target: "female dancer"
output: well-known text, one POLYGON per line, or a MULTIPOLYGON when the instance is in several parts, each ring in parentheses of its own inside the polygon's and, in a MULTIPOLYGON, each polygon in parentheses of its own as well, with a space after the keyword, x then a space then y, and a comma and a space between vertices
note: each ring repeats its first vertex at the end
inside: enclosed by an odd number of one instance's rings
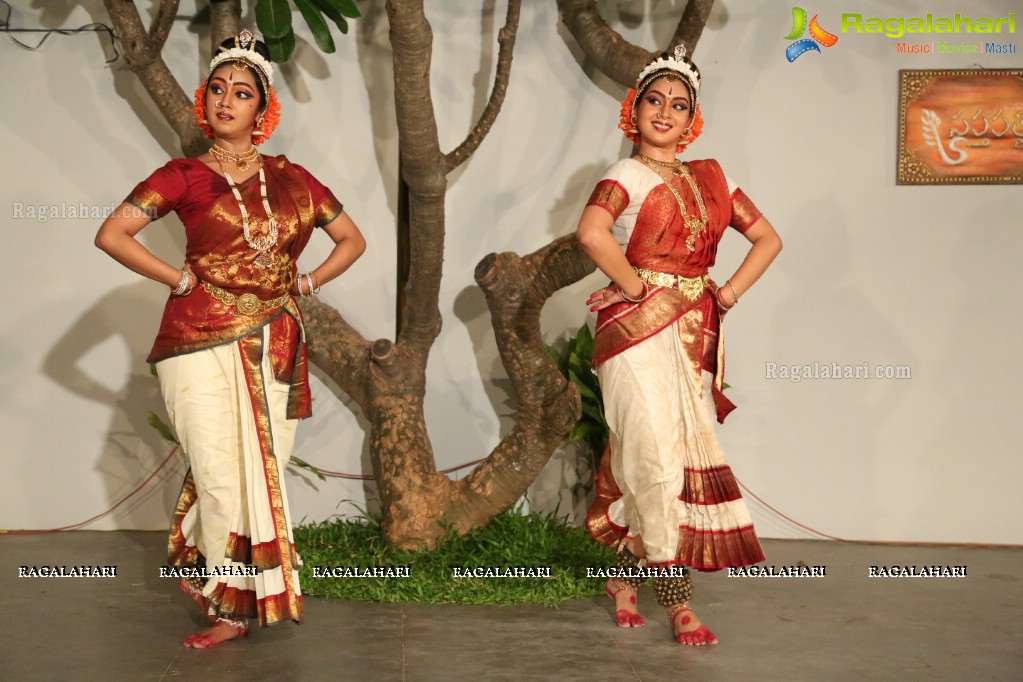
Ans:
POLYGON ((197 602, 212 625, 184 640, 187 647, 205 648, 248 633, 248 618, 257 618, 260 627, 287 620, 302 621, 303 607, 283 473, 292 451, 297 420, 311 415, 304 328, 294 297, 311 295, 345 271, 364 251, 366 242, 335 196, 304 169, 285 158, 260 155, 255 146, 269 137, 280 118, 268 49, 246 30, 224 42, 212 60, 208 76, 196 92, 196 122, 214 142, 209 152, 195 159, 174 159, 137 186, 99 230, 95 244, 132 271, 169 286, 171 293, 149 361, 155 363, 168 412, 190 465, 171 525, 168 560, 172 566, 193 569, 181 586, 197 602), (172 210, 176 211, 186 230, 185 266, 178 270, 148 251, 135 237, 144 226, 172 210), (323 264, 301 275, 295 264, 316 226, 336 243, 323 264))
POLYGON ((782 248, 780 239, 771 225, 712 159, 683 164, 675 157, 700 134, 702 123, 698 101, 701 78, 682 45, 647 64, 623 103, 620 127, 638 147, 637 155, 613 164, 593 191, 576 232, 582 247, 612 283, 592 293, 587 303, 598 314, 593 363, 602 387, 610 433, 609 451, 601 463, 597 496, 586 523, 594 538, 618 549, 619 576, 607 582, 606 591, 615 599, 617 625, 630 628, 645 623, 636 610, 635 590, 652 572, 656 601, 666 608, 676 641, 691 645, 716 644, 717 638, 698 620, 689 605, 693 587, 687 569, 712 570, 755 563, 764 557, 748 514, 714 433, 712 411, 721 421, 734 406, 721 392, 724 366, 720 321, 764 272, 782 248), (721 288, 708 278, 719 241, 728 225, 734 227, 753 244, 740 267, 721 288))

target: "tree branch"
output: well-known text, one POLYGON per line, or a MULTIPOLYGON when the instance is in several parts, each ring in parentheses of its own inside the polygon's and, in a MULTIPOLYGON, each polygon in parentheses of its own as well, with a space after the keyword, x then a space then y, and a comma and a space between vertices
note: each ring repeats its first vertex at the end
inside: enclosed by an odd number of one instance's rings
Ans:
POLYGON ((168 36, 177 12, 179 0, 161 0, 157 13, 154 17, 147 36, 147 49, 155 56, 161 52, 168 36))
POLYGON ((498 33, 499 51, 494 85, 488 102, 471 132, 457 148, 445 156, 446 169, 448 173, 463 163, 477 148, 489 132, 499 113, 505 97, 509 81, 512 58, 519 20, 521 0, 508 0, 508 5, 505 25, 498 33))
POLYGON ((686 7, 669 45, 665 49, 669 51, 676 45, 684 43, 690 56, 693 54, 704 29, 715 0, 688 0, 686 7))
POLYGON ((514 503, 532 482, 579 416, 581 405, 577 388, 565 379, 551 359, 543 343, 539 321, 542 306, 555 291, 579 280, 594 270, 594 263, 582 252, 573 234, 558 239, 523 258, 513 253, 489 254, 476 267, 476 279, 486 296, 501 357, 518 397, 518 411, 515 425, 484 462, 459 482, 461 514, 447 514, 467 528, 486 523, 493 515, 514 503))
POLYGON ((132 0, 103 0, 122 46, 128 69, 135 73, 151 98, 179 138, 182 149, 187 156, 195 156, 202 153, 208 146, 204 136, 195 124, 191 100, 177 82, 162 58, 161 51, 165 38, 163 26, 168 30, 174 13, 168 9, 177 5, 176 0, 163 0, 154 25, 154 35, 152 40, 145 29, 137 8, 132 0))
MULTIPOLYGON (((622 85, 628 87, 634 87, 636 76, 644 66, 661 51, 648 52, 624 39, 621 35, 609 27, 601 15, 594 0, 556 0, 563 22, 590 61, 605 75, 622 85)), ((669 49, 680 42, 686 45, 690 54, 694 51, 715 0, 689 0, 673 36, 669 49)))
POLYGON ((209 0, 211 15, 211 55, 215 53, 220 44, 226 39, 237 35, 241 29, 241 0, 209 0))
POLYGON ((587 57, 600 71, 613 80, 626 87, 631 87, 635 84, 636 74, 657 54, 645 50, 625 40, 620 34, 609 27, 601 15, 594 0, 556 0, 562 20, 587 57))
POLYGON ((360 407, 364 414, 369 413, 370 397, 369 373, 370 342, 346 322, 339 312, 330 306, 315 299, 302 299, 300 303, 308 342, 309 359, 332 378, 360 407))

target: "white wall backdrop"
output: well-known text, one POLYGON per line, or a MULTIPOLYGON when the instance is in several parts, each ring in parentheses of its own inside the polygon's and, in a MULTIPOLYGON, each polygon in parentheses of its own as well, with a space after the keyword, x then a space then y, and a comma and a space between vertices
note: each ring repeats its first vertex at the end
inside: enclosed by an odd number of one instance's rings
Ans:
MULTIPOLYGON (((895 40, 881 35, 842 34, 836 47, 786 62, 791 5, 770 0, 719 0, 695 55, 703 73, 705 133, 686 156, 715 157, 779 229, 786 248, 775 265, 728 319, 728 380, 738 409, 719 432, 740 482, 772 506, 813 529, 849 539, 1023 544, 1020 457, 1020 307, 1013 265, 1023 249, 1020 186, 895 186, 898 69, 910 68, 1021 68, 1020 55, 898 55, 895 40), (768 366, 816 363, 908 365, 911 379, 790 381, 768 378, 768 366)), ((107 39, 89 33, 51 39, 35 52, 0 39, 3 159, 0 169, 0 217, 7 312, 0 336, 1 421, 5 475, 0 480, 0 528, 51 528, 84 520, 113 505, 159 466, 170 449, 146 423, 148 412, 164 412, 145 361, 167 291, 124 270, 91 245, 100 219, 67 217, 72 208, 109 206, 180 150, 133 74, 104 63, 107 39), (55 206, 65 217, 41 220, 30 211, 55 206)), ((441 469, 485 456, 509 426, 514 407, 496 349, 484 299, 471 278, 476 263, 490 251, 529 252, 571 230, 601 170, 630 150, 615 127, 623 89, 592 72, 560 23, 554 0, 524 2, 508 98, 493 131, 470 161, 449 177, 442 333, 429 362, 427 416, 441 469)), ((295 59, 281 68, 282 123, 264 151, 287 154, 332 187, 368 237, 369 250, 350 272, 322 292, 368 338, 393 337, 397 146, 386 17, 380 3, 362 2, 365 14, 331 56, 318 52, 302 26, 295 59)), ((434 30, 433 91, 443 147, 459 144, 487 99, 505 3, 427 3, 434 30)), ((315 416, 302 425, 296 455, 326 469, 367 474, 366 421, 329 387, 315 383, 315 416)), ((808 10, 837 34, 840 14, 1005 16, 1020 8, 1015 0, 931 1, 817 0, 808 10)), ((295 519, 318 520, 373 502, 374 489, 364 482, 288 475, 295 519)), ((90 529, 164 528, 186 466, 176 458, 142 492, 90 529)), ((599 2, 623 35, 651 47, 668 43, 682 2, 599 2)), ((209 42, 206 28, 188 23, 195 4, 184 1, 164 55, 189 94, 205 73, 209 42)), ((72 27, 108 20, 100 1, 14 3, 13 27, 72 27)), ((587 321, 584 295, 602 283, 596 275, 553 297, 542 316, 549 341, 587 321)), ((143 243, 173 263, 183 258, 183 231, 173 215, 143 231, 143 243)), ((755 523, 765 537, 809 537, 750 498, 755 523)), ((723 281, 741 261, 746 242, 734 234, 724 241, 714 274, 723 281)), ((329 250, 321 236, 302 259, 310 267, 329 250)))

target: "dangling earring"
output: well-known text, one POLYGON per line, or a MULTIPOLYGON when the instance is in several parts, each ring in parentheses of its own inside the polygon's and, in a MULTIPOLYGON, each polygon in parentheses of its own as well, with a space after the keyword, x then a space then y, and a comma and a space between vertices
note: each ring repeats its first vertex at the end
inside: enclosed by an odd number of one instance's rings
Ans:
POLYGON ((635 113, 633 113, 630 118, 630 122, 632 127, 629 131, 630 133, 635 134, 639 133, 637 126, 637 119, 635 113))
POLYGON ((683 129, 683 131, 676 146, 676 153, 682 153, 690 142, 686 139, 690 132, 690 128, 683 129))
POLYGON ((256 126, 252 132, 252 137, 261 137, 265 135, 261 128, 263 124, 263 118, 256 121, 256 126))
POLYGON ((202 120, 201 118, 201 123, 204 125, 209 125, 209 121, 205 118, 203 118, 202 120))

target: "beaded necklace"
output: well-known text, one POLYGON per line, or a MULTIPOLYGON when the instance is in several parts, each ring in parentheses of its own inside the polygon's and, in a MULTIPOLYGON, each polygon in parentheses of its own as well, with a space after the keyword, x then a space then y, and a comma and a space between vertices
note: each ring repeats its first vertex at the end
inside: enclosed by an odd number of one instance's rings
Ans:
POLYGON ((278 227, 267 198, 265 174, 263 165, 260 160, 259 172, 260 192, 263 206, 268 219, 268 230, 266 235, 254 238, 252 237, 248 212, 241 195, 233 179, 223 166, 218 156, 218 162, 237 202, 242 216, 244 237, 247 244, 258 253, 254 261, 255 266, 259 268, 270 268, 276 264, 277 259, 272 250, 277 244, 278 238, 278 227))

